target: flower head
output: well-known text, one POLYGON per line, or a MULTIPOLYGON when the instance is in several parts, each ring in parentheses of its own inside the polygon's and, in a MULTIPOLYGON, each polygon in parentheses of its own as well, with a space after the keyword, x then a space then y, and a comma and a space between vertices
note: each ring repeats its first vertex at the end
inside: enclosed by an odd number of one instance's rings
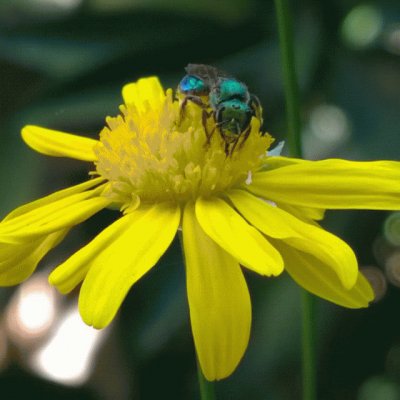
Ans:
POLYGON ((0 222, 0 285, 14 285, 28 278, 44 255, 61 241, 71 228, 106 207, 118 207, 122 213, 118 219, 53 271, 48 280, 63 293, 68 293, 83 281, 79 298, 79 309, 85 323, 101 329, 111 322, 132 285, 154 266, 173 240, 180 227, 182 232, 191 323, 196 349, 203 372, 209 380, 221 379, 231 374, 241 359, 248 344, 251 322, 251 302, 241 266, 265 276, 277 276, 285 269, 302 287, 319 296, 342 306, 353 308, 366 307, 373 298, 373 290, 359 271, 354 253, 345 242, 321 228, 316 221, 322 219, 326 209, 400 209, 400 163, 387 161, 355 162, 340 160, 308 161, 268 155, 272 139, 268 134, 261 134, 258 118, 252 118, 248 138, 241 141, 228 156, 225 151, 224 142, 212 118, 208 118, 205 127, 201 106, 188 101, 184 116, 170 89, 165 92, 156 78, 145 78, 124 87, 121 115, 107 119, 107 126, 101 131, 99 141, 34 126, 27 126, 22 131, 23 138, 32 148, 47 155, 69 157, 93 163, 92 179, 18 208, 0 222), (205 128, 214 135, 205 136, 205 128))

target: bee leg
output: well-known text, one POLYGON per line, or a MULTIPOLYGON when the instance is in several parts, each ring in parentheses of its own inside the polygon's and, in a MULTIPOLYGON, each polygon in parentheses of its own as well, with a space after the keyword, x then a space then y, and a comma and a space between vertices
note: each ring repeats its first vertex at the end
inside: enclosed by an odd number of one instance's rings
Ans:
POLYGON ((180 123, 181 123, 184 117, 185 109, 189 101, 193 102, 194 103, 203 109, 207 106, 203 103, 203 102, 200 97, 191 95, 187 95, 183 100, 181 104, 180 105, 180 123))
POLYGON ((244 132, 242 135, 242 138, 239 148, 242 148, 244 144, 248 138, 250 134, 251 130, 251 126, 249 124, 249 126, 244 132))
POLYGON ((208 132, 208 130, 207 123, 208 119, 212 114, 203 109, 202 116, 202 124, 207 138, 206 142, 206 146, 210 144, 211 137, 212 137, 215 131, 215 127, 214 126, 211 132, 208 132))
POLYGON ((186 106, 189 100, 189 98, 187 97, 185 97, 180 105, 179 120, 179 124, 181 123, 184 117, 184 114, 186 106))
POLYGON ((227 141, 225 141, 225 144, 224 148, 226 156, 227 157, 232 155, 232 150, 229 149, 229 145, 231 144, 227 141))
POLYGON ((258 119, 259 119, 261 125, 263 124, 263 120, 262 115, 263 111, 260 100, 259 101, 258 97, 253 94, 251 94, 249 104, 252 109, 253 115, 254 116, 258 119))
MULTIPOLYGON (((242 132, 241 131, 239 124, 237 122, 236 127, 236 129, 235 134, 236 132, 236 137, 234 139, 232 147, 230 151, 230 155, 232 155, 234 151, 240 140, 242 132)), ((239 149, 241 146, 240 144, 240 146, 239 149)))
POLYGON ((219 127, 219 131, 220 135, 224 142, 224 150, 227 158, 231 153, 230 146, 231 142, 232 143, 226 135, 223 129, 224 128, 219 127))
POLYGON ((210 142, 211 136, 213 133, 214 132, 208 133, 207 121, 209 116, 209 115, 207 111, 205 110, 204 109, 201 115, 201 121, 203 125, 204 130, 204 134, 205 132, 207 139, 207 143, 205 144, 209 144, 210 142))
POLYGON ((240 139, 240 137, 238 137, 231 143, 233 143, 232 148, 230 150, 230 155, 231 157, 240 139))

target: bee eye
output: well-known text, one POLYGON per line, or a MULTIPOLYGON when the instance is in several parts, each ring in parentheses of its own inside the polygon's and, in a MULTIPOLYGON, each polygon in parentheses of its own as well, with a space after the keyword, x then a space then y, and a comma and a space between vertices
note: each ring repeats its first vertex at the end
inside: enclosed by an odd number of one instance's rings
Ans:
POLYGON ((193 75, 186 75, 181 81, 179 85, 179 89, 182 93, 189 94, 193 94, 200 95, 207 94, 208 89, 203 79, 200 78, 193 75))

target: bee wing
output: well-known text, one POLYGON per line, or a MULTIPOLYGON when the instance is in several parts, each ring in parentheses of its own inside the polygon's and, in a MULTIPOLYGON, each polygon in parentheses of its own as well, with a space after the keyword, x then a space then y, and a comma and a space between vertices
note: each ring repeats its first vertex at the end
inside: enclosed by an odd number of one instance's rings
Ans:
POLYGON ((197 76, 208 82, 213 83, 217 82, 218 78, 225 77, 227 78, 231 76, 224 71, 222 71, 215 67, 209 65, 203 64, 188 64, 185 69, 188 75, 192 75, 197 76))

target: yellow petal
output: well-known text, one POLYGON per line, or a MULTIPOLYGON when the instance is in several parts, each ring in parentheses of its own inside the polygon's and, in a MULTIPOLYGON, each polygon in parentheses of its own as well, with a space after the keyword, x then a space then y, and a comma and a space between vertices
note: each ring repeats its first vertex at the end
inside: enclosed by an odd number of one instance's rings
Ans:
POLYGON ((85 277, 92 261, 95 258, 121 236, 130 225, 135 222, 136 215, 128 214, 118 219, 118 220, 107 227, 88 244, 75 253, 63 263, 56 268, 49 276, 49 281, 52 285, 56 286, 59 291, 64 294, 68 293, 76 287, 85 277))
POLYGON ((173 240, 180 221, 180 208, 165 204, 159 204, 145 209, 139 209, 130 213, 131 225, 118 238, 91 260, 90 268, 83 282, 79 298, 79 309, 84 322, 97 328, 103 328, 109 324, 114 317, 131 286, 154 266, 173 240))
POLYGON ((0 248, 0 271, 8 269, 14 265, 19 263, 30 255, 35 249, 35 248, 39 247, 44 238, 42 237, 35 240, 27 241, 26 243, 16 244, 1 243, 0 248))
POLYGON ((269 171, 274 169, 283 167, 291 165, 295 165, 307 162, 307 160, 289 157, 279 156, 268 156, 266 162, 261 169, 263 171, 269 171))
POLYGON ((265 234, 274 238, 281 239, 301 236, 298 232, 283 220, 279 212, 274 211, 278 208, 270 204, 245 191, 236 189, 226 192, 229 198, 238 210, 252 225, 265 234))
POLYGON ((131 104, 138 108, 139 111, 143 111, 150 104, 154 107, 161 106, 161 105, 165 99, 165 93, 163 88, 158 78, 156 77, 149 77, 140 79, 136 82, 127 84, 123 88, 122 92, 124 103, 128 105, 131 104))
MULTIPOLYGON (((20 229, 23 229, 32 224, 41 224, 46 218, 50 218, 53 214, 62 210, 69 206, 85 200, 93 196, 93 191, 85 191, 87 192, 77 193, 67 197, 62 198, 53 202, 44 204, 36 207, 30 203, 24 206, 27 212, 19 212, 17 216, 15 212, 11 219, 8 215, 0 225, 0 235, 20 229)), ((39 202, 37 200, 33 203, 39 202)))
POLYGON ((268 242, 266 238, 250 225, 234 210, 224 201, 217 198, 211 199, 200 199, 196 201, 195 209, 197 218, 203 230, 220 246, 229 253, 244 266, 262 275, 279 275, 283 270, 283 261, 278 251, 268 242))
POLYGON ((319 260, 312 256, 301 252, 286 246, 283 249, 282 244, 279 247, 284 257, 285 263, 285 268, 292 278, 301 286, 312 293, 333 303, 349 308, 358 308, 367 307, 374 297, 373 291, 370 285, 363 275, 359 271, 356 283, 350 290, 345 289, 332 270, 319 260))
POLYGON ((280 239, 299 250, 310 254, 319 259, 331 268, 338 276, 345 287, 349 289, 356 283, 358 271, 358 266, 356 258, 351 248, 343 241, 334 235, 322 229, 315 224, 310 224, 300 220, 275 206, 271 205, 249 193, 239 190, 234 190, 229 193, 230 198, 239 211, 249 222, 266 235, 276 239, 280 239))
POLYGON ((21 133, 22 137, 26 144, 38 152, 46 155, 58 157, 67 157, 85 161, 96 161, 97 157, 94 152, 94 148, 99 142, 96 140, 85 137, 62 132, 48 129, 37 126, 29 125, 23 128, 21 133))
POLYGON ((67 229, 61 231, 55 232, 41 239, 27 245, 21 249, 20 246, 10 246, 14 251, 14 256, 10 257, 6 260, 2 260, 0 264, 0 286, 9 286, 18 284, 25 280, 33 273, 41 259, 64 238, 68 231, 67 229))
POLYGON ((43 236, 36 239, 19 244, 1 244, 0 249, 0 273, 15 266, 20 263, 41 247, 42 247, 44 242, 46 242, 47 238, 51 236, 48 241, 52 243, 55 238, 59 236, 60 240, 65 236, 68 230, 63 230, 50 235, 43 236))
POLYGON ((325 209, 305 207, 295 206, 284 203, 279 203, 278 206, 286 211, 300 219, 310 222, 314 220, 319 221, 324 219, 326 210, 325 209))
POLYGON ((34 201, 23 205, 17 208, 8 214, 3 220, 3 222, 9 220, 33 210, 43 206, 71 196, 75 194, 81 193, 98 185, 105 180, 103 178, 99 177, 71 187, 58 191, 34 201))
POLYGON ((282 202, 299 206, 326 209, 391 209, 396 210, 400 209, 400 163, 389 161, 357 162, 334 159, 319 161, 308 161, 268 171, 258 172, 253 175, 252 184, 246 186, 246 189, 264 198, 278 203, 282 202))
POLYGON ((236 260, 211 240, 203 231, 197 221, 192 204, 188 205, 185 210, 183 220, 183 241, 186 265, 187 288, 191 322, 195 345, 201 368, 206 378, 211 381, 225 378, 233 372, 242 358, 248 344, 251 324, 251 305, 248 289, 242 272, 236 260))
MULTIPOLYGON (((26 214, 19 216, 0 224, 0 243, 23 243, 29 240, 33 240, 38 237, 66 228, 69 228, 82 222, 109 205, 112 200, 102 197, 97 197, 80 201, 76 201, 60 209, 55 206, 58 202, 63 202, 66 198, 34 210, 26 214), (45 214, 43 209, 52 209, 49 213, 45 214)), ((69 199, 86 193, 81 194, 70 196, 69 199)))
POLYGON ((3 267, 8 268, 13 261, 11 260, 20 260, 27 257, 33 250, 33 249, 39 245, 43 238, 38 238, 40 239, 29 241, 22 243, 15 244, 1 243, 0 246, 0 269, 3 269, 3 267))

